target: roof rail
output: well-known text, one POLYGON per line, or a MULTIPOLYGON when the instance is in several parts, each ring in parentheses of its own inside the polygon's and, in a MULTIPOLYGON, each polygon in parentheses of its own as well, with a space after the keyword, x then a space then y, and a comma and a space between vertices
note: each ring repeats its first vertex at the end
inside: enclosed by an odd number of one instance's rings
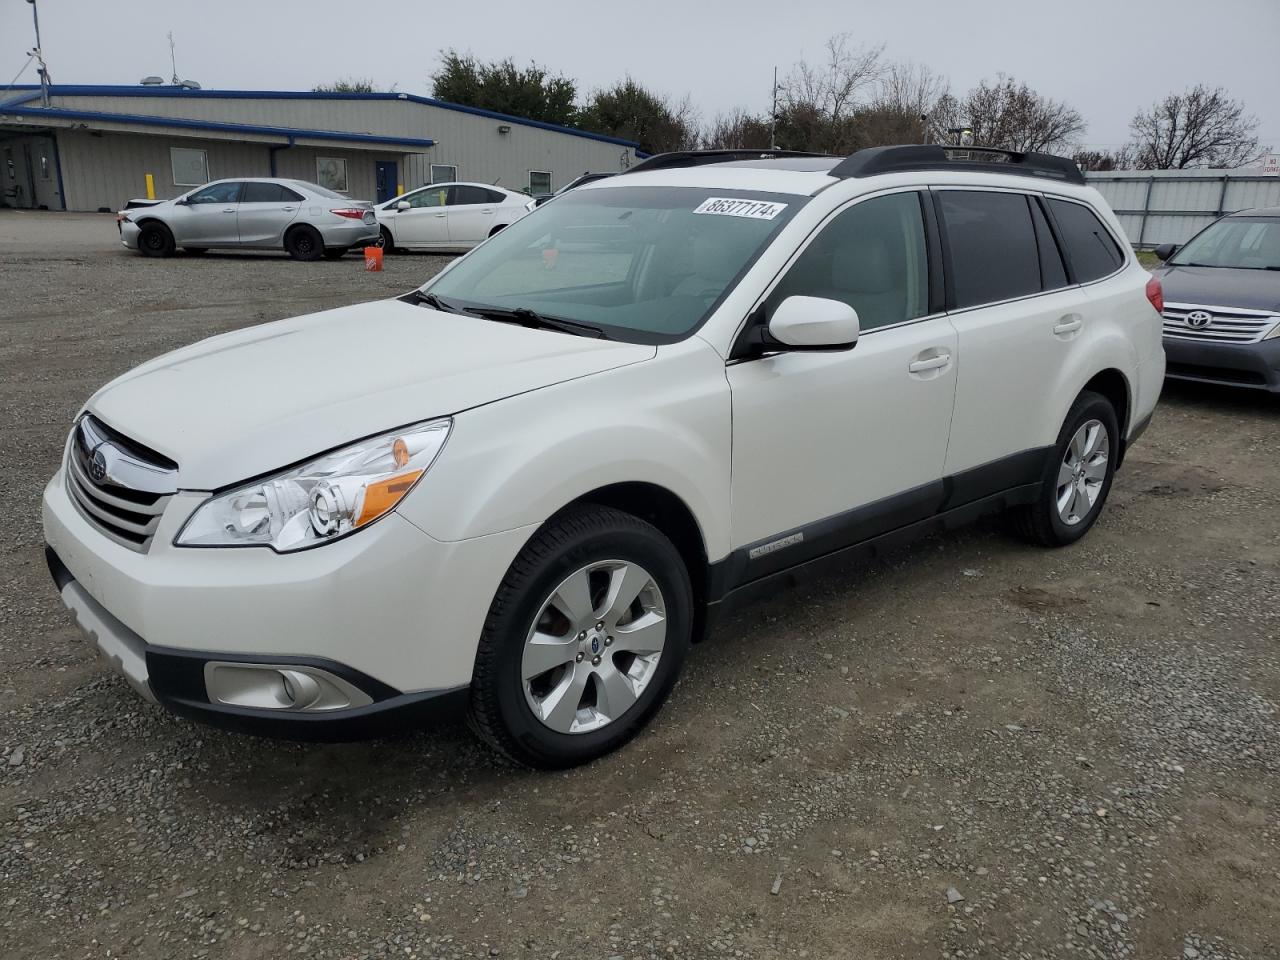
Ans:
POLYGON ((1086 181, 1075 162, 1068 158, 1033 152, 1026 153, 987 147, 936 145, 876 146, 858 151, 832 168, 829 175, 840 178, 866 177, 881 174, 930 170, 958 170, 1021 175, 1052 179, 1083 185, 1086 181))
POLYGON ((769 159, 793 157, 825 157, 830 155, 819 153, 772 149, 755 150, 739 149, 712 149, 668 152, 654 155, 621 172, 623 173, 642 172, 671 168, 688 167, 739 160, 769 159))

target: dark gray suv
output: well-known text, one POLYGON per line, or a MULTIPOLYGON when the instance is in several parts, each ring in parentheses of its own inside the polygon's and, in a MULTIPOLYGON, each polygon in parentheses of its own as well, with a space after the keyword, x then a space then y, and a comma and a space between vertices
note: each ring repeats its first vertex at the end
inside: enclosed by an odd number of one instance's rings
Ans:
POLYGON ((1167 243, 1154 251, 1165 263, 1152 272, 1161 280, 1164 293, 1163 334, 1168 377, 1248 387, 1280 393, 1280 208, 1245 210, 1216 220, 1181 247, 1167 243))

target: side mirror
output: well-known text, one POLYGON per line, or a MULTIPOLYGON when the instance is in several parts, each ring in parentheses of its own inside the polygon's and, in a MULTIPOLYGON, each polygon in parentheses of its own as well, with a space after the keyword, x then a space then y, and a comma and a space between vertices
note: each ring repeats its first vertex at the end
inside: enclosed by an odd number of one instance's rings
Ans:
POLYGON ((1155 255, 1162 261, 1167 261, 1176 253, 1180 245, 1173 243, 1165 243, 1154 248, 1155 255))
POLYGON ((409 201, 401 200, 395 204, 395 210, 402 212, 412 209, 409 201))
POLYGON ((768 334, 779 343, 795 349, 848 349, 855 345, 860 333, 860 325, 856 310, 847 303, 832 299, 804 296, 790 296, 775 309, 768 323, 768 334))
POLYGON ((179 198, 174 201, 175 205, 190 205, 191 201, 186 198, 179 198))

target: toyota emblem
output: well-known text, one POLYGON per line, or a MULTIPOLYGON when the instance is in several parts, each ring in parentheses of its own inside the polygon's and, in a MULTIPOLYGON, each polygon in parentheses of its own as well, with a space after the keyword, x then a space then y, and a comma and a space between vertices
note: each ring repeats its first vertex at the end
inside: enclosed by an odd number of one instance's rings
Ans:
POLYGON ((1195 310, 1188 313, 1186 319, 1187 326, 1198 329, 1201 329, 1208 326, 1213 321, 1213 315, 1207 311, 1203 310, 1195 310))
POLYGON ((91 478, 95 483, 102 484, 106 478, 107 474, 107 464, 106 459, 101 449, 95 449, 88 466, 88 471, 91 478))

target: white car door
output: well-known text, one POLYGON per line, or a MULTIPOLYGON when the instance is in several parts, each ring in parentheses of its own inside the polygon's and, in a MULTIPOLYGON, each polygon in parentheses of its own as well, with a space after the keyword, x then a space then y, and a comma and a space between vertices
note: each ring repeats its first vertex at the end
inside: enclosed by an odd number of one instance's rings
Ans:
POLYGON ((852 350, 781 352, 730 364, 727 369, 733 400, 732 538, 744 555, 748 580, 929 516, 942 505, 944 468, 956 378, 956 335, 945 314, 930 312, 942 299, 936 275, 931 285, 922 193, 911 190, 879 195, 853 203, 832 216, 795 259, 763 303, 764 319, 788 296, 801 295, 843 300, 858 311, 862 333, 852 350))
POLYGON ((1090 299, 1080 287, 1071 283, 1037 197, 1019 192, 939 188, 934 191, 948 254, 952 303, 951 320, 957 331, 962 359, 957 385, 954 418, 946 469, 948 475, 970 474, 976 493, 995 492, 993 488, 1039 482, 1044 465, 1044 447, 1055 442, 1070 396, 1063 397, 1064 381, 1078 374, 1080 354, 1090 349, 1090 299))
POLYGON ((479 185, 459 184, 451 187, 447 211, 449 238, 451 246, 470 248, 483 241, 497 224, 495 217, 504 195, 479 185))
POLYGON ((449 185, 431 185, 401 196, 379 212, 380 219, 387 223, 397 245, 408 247, 428 248, 447 246, 449 241, 447 210, 449 185), (401 203, 408 203, 408 209, 399 209, 401 203))

